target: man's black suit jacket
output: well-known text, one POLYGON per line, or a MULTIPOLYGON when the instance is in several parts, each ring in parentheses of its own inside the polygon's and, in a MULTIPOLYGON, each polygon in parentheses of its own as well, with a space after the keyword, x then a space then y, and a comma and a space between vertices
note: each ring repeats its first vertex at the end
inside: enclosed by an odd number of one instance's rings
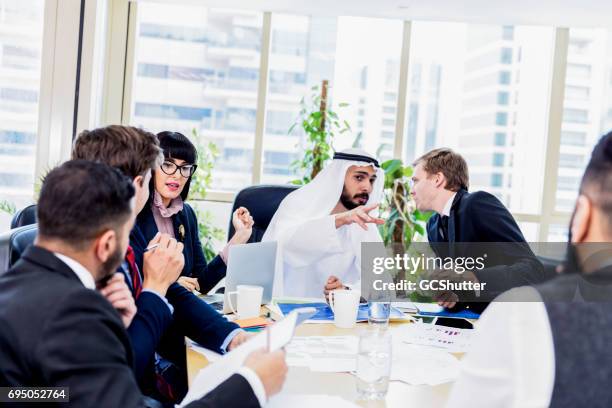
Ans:
POLYGON ((469 308, 480 313, 494 297, 510 288, 543 282, 553 276, 546 276, 542 265, 530 249, 521 231, 510 213, 497 198, 489 193, 482 191, 470 193, 461 188, 455 195, 447 222, 447 236, 442 236, 442 217, 438 214, 434 214, 427 223, 428 239, 438 256, 464 257, 469 256, 481 256, 478 245, 453 245, 453 243, 515 243, 506 245, 483 245, 479 248, 486 248, 487 258, 485 269, 474 271, 479 281, 487 283, 480 302, 472 304, 459 304, 455 309, 469 308))
MULTIPOLYGON (((133 356, 130 341, 120 317, 107 300, 96 291, 85 288, 74 272, 63 262, 52 253, 38 246, 30 246, 14 267, 0 277, 0 387, 37 386, 58 386, 69 387, 70 402, 66 406, 83 407, 142 407, 146 406, 131 368, 133 356)), ((258 407, 259 403, 246 379, 238 375, 234 375, 202 399, 191 403, 188 407, 258 407)))

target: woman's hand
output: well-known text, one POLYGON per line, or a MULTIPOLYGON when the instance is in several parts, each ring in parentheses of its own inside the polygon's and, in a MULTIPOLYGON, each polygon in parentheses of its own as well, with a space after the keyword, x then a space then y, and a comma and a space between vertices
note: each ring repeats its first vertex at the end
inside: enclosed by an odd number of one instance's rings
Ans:
POLYGON ((233 244, 242 244, 247 242, 251 235, 254 221, 248 210, 244 207, 240 207, 234 211, 232 218, 232 223, 235 229, 235 233, 230 242, 233 244))
POLYGON ((193 278, 185 276, 182 276, 178 278, 177 283, 184 287, 188 290, 192 292, 195 290, 200 290, 199 284, 197 278, 193 278))

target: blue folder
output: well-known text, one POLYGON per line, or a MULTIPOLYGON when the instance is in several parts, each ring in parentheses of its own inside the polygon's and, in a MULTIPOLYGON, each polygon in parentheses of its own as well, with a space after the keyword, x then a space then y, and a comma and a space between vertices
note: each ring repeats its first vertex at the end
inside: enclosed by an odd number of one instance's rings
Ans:
MULTIPOLYGON (((278 303, 278 306, 283 314, 286 315, 295 309, 307 307, 311 307, 316 309, 316 313, 309 320, 330 321, 334 321, 334 315, 328 304, 323 302, 318 303, 301 303, 297 304, 293 303, 278 303)), ((360 304, 356 321, 360 322, 368 320, 368 304, 360 304)), ((390 313, 390 318, 403 318, 404 314, 398 309, 392 307, 390 313)))

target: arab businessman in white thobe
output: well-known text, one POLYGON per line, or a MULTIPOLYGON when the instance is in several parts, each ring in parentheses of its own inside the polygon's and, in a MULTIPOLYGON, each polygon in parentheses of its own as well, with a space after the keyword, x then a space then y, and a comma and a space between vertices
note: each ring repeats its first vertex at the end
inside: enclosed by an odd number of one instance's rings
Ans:
POLYGON ((384 172, 375 158, 360 149, 349 149, 335 154, 332 161, 308 184, 289 194, 281 203, 261 241, 278 241, 282 267, 275 281, 276 295, 300 297, 320 297, 335 289, 348 289, 359 290, 361 254, 361 242, 382 242, 377 226, 385 222, 375 216, 383 193, 384 172))

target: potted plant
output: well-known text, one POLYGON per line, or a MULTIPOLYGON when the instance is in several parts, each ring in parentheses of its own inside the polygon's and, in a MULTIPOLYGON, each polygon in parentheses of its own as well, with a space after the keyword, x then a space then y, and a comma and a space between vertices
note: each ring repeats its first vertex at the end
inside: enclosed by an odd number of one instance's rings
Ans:
MULTIPOLYGON (((313 92, 310 99, 307 103, 303 97, 300 102, 299 120, 290 127, 288 133, 291 134, 299 125, 306 136, 306 144, 303 157, 293 162, 291 166, 296 173, 302 174, 301 178, 292 181, 292 184, 303 185, 311 181, 322 169, 327 161, 333 157, 333 140, 338 135, 350 131, 350 126, 346 120, 341 120, 337 113, 332 110, 328 98, 328 81, 323 79, 320 91, 318 85, 311 88, 313 92)), ((347 103, 339 103, 338 107, 347 107, 347 103)))

